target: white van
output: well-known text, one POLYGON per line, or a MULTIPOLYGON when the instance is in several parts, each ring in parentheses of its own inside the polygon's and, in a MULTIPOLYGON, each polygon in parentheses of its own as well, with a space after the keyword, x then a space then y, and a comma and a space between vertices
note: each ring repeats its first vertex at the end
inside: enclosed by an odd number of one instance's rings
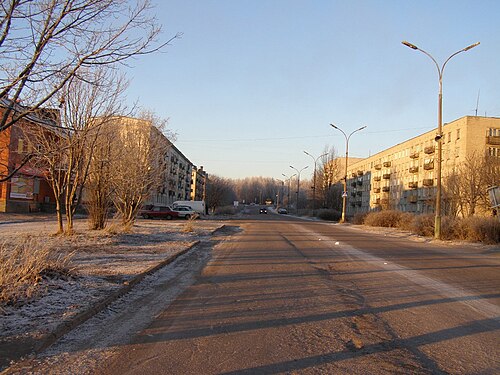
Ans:
POLYGON ((173 201, 173 206, 174 210, 176 206, 184 206, 189 207, 194 211, 200 214, 205 214, 205 202, 203 201, 176 201, 174 203, 173 201))

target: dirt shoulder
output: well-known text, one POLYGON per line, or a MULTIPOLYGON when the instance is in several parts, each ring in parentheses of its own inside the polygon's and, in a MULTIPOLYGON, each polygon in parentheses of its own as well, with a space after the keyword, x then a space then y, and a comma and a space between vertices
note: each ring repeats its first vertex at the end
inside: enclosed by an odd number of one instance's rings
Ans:
POLYGON ((167 263, 188 250, 194 245, 209 238, 213 232, 222 226, 223 222, 212 220, 198 220, 187 232, 187 221, 138 220, 131 233, 113 234, 106 231, 89 231, 85 219, 77 220, 75 225, 76 235, 67 237, 55 236, 56 222, 49 216, 31 216, 27 219, 18 215, 9 219, 0 216, 0 241, 12 243, 30 238, 33 242, 56 247, 63 253, 73 253, 71 264, 72 270, 69 277, 45 278, 39 282, 37 296, 28 301, 24 301, 15 306, 0 306, 0 370, 4 369, 12 361, 44 348, 55 339, 97 312, 100 306, 104 307, 107 303, 125 293, 146 274, 167 263))

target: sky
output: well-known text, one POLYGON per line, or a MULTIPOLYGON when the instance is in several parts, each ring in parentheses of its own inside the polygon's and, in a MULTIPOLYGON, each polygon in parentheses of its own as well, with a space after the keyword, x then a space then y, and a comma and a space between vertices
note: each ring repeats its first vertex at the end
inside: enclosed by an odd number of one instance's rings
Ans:
POLYGON ((163 36, 166 40, 180 31, 184 34, 161 53, 140 57, 126 73, 131 81, 127 97, 168 120, 170 130, 177 134, 175 145, 196 166, 202 166, 210 174, 231 178, 259 176, 277 178, 295 173, 289 165, 299 169, 308 166, 302 178, 310 178, 314 168, 313 160, 305 151, 317 158, 328 147, 334 147, 339 157, 345 154, 345 137, 328 124, 334 123, 348 133, 362 126, 367 127, 349 138, 349 156, 366 157, 437 127, 438 70, 430 58, 403 45, 405 39, 431 54, 440 65, 453 53, 479 41, 479 46, 455 56, 447 63, 443 75, 443 123, 469 115, 500 117, 500 1, 431 0, 364 0, 152 0, 157 18, 163 26, 163 36))

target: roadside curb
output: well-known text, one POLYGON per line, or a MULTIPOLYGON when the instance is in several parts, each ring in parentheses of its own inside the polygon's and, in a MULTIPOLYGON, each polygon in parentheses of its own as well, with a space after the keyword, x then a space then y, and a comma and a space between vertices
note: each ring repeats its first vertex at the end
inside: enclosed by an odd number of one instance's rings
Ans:
MULTIPOLYGON (((45 334, 38 338, 35 344, 23 353, 19 353, 15 358, 11 358, 10 362, 20 360, 24 357, 29 358, 34 355, 38 354, 52 345, 60 338, 102 311, 112 303, 129 292, 147 276, 152 274, 173 262, 199 245, 203 241, 197 240, 184 249, 140 273, 135 276, 130 280, 126 281, 120 288, 112 292, 100 300, 91 305, 86 309, 80 312, 68 320, 63 322, 56 327, 52 331, 45 334)), ((208 235, 214 235, 226 226, 222 225, 212 231, 208 235)), ((10 365, 0 370, 0 374, 8 370, 10 365)))

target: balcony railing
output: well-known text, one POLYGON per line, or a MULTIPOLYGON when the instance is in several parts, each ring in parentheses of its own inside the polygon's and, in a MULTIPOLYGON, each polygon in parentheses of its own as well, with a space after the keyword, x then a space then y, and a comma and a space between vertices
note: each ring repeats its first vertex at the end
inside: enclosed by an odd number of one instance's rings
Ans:
POLYGON ((424 166, 424 170, 429 170, 434 169, 434 163, 433 161, 431 162, 425 163, 424 166))
POLYGON ((417 197, 416 195, 410 195, 408 198, 408 202, 411 203, 417 203, 418 198, 417 197))
POLYGON ((500 136, 487 136, 487 138, 486 143, 492 145, 500 145, 500 136))
POLYGON ((423 181, 423 185, 427 187, 432 186, 433 186, 434 182, 434 180, 432 179, 424 179, 423 181))
POLYGON ((377 164, 373 167, 377 170, 379 170, 383 167, 382 166, 381 164, 377 164))
POLYGON ((363 183, 363 181, 361 180, 357 180, 356 182, 358 186, 361 186, 363 183))
POLYGON ((379 188, 375 188, 373 189, 374 193, 380 193, 381 189, 379 188))
POLYGON ((409 170, 410 173, 417 173, 419 168, 417 167, 419 166, 413 166, 415 167, 410 167, 409 170))
POLYGON ((408 186, 410 189, 414 189, 418 188, 418 182, 409 182, 408 186))
POLYGON ((424 148, 424 153, 427 154, 433 154, 435 151, 435 146, 429 146, 424 148))
POLYGON ((374 179, 374 181, 379 182, 377 181, 381 181, 381 177, 379 176, 375 176, 374 179))
POLYGON ((410 154, 410 158, 415 159, 417 159, 419 156, 419 152, 414 152, 410 154))
POLYGON ((391 166, 391 162, 389 161, 387 161, 383 163, 383 166, 386 167, 390 167, 391 166))
POLYGON ((380 205, 380 198, 378 198, 374 200, 374 204, 376 205, 380 205))
POLYGON ((383 179, 390 179, 390 174, 383 174, 383 179))
POLYGON ((389 192, 390 191, 390 187, 388 186, 384 186, 383 188, 382 186, 382 191, 385 192, 389 192))

